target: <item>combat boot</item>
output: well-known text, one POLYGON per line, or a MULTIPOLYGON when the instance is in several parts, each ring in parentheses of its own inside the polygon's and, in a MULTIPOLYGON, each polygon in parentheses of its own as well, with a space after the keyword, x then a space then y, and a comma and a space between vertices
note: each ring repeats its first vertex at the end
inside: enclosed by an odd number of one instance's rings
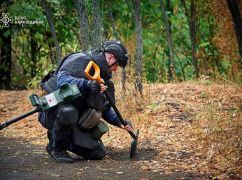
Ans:
POLYGON ((70 163, 74 162, 74 159, 71 157, 70 156, 67 151, 63 150, 65 151, 54 151, 54 149, 51 153, 51 157, 57 162, 60 163, 64 162, 62 163, 70 163))

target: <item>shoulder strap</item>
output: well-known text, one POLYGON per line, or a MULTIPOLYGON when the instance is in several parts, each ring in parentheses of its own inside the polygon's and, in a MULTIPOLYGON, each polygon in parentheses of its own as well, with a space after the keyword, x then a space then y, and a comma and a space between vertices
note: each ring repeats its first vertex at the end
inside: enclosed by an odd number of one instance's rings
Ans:
POLYGON ((84 53, 86 56, 90 58, 90 60, 93 60, 94 61, 92 53, 93 49, 90 49, 85 52, 84 53))
POLYGON ((94 57, 96 56, 94 55, 93 57, 93 52, 103 52, 99 49, 91 49, 87 50, 84 54, 86 54, 90 59, 91 60, 95 62, 96 64, 96 61, 94 57))

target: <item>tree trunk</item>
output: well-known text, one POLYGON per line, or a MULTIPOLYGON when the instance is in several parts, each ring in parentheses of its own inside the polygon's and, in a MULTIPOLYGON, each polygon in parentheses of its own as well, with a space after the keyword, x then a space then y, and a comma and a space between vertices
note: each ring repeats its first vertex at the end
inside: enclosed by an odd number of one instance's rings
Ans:
MULTIPOLYGON (((183 69, 185 69, 183 65, 182 67, 181 59, 180 61, 179 57, 175 51, 175 54, 177 58, 178 62, 180 66, 183 78, 183 81, 187 81, 186 80, 185 70, 183 69)), ((180 79, 180 81, 181 81, 181 80, 180 79)))
POLYGON ((190 16, 191 14, 190 21, 190 33, 192 48, 192 62, 194 69, 194 73, 193 73, 195 76, 197 80, 199 77, 199 73, 197 61, 197 51, 196 34, 196 9, 194 0, 191 0, 190 11, 190 16))
MULTIPOLYGON (((112 12, 112 9, 110 9, 109 12, 109 18, 112 25, 112 33, 116 40, 120 39, 116 30, 116 28, 112 12)), ((122 68, 122 72, 121 85, 122 92, 125 92, 126 90, 125 84, 126 80, 126 68, 122 68)))
POLYGON ((35 41, 34 36, 34 31, 32 27, 30 30, 30 38, 31 54, 31 76, 32 78, 36 76, 36 71, 37 55, 38 43, 35 41))
POLYGON ((96 49, 100 48, 102 44, 103 40, 103 26, 101 13, 100 6, 100 1, 98 0, 93 0, 93 30, 92 35, 93 33, 92 40, 92 47, 96 49))
POLYGON ((113 16, 112 9, 109 9, 109 17, 112 27, 112 32, 113 36, 117 39, 119 39, 118 33, 117 33, 115 24, 113 16))
POLYGON ((190 15, 189 13, 184 0, 181 0, 182 5, 183 5, 185 10, 185 14, 187 17, 189 26, 189 30, 191 42, 192 48, 192 59, 193 69, 193 73, 197 80, 199 77, 199 73, 197 59, 197 51, 196 34, 196 9, 194 0, 191 0, 190 5, 190 15))
POLYGON ((1 28, 0 29, 0 52, 1 50, 0 59, 0 89, 10 89, 11 87, 11 27, 3 27, 1 28))
POLYGON ((234 27, 236 34, 238 45, 240 56, 241 58, 240 59, 241 69, 242 67, 242 23, 240 11, 238 1, 236 0, 227 0, 228 6, 230 10, 232 17, 234 25, 234 27))
POLYGON ((83 51, 84 51, 88 50, 90 42, 89 33, 89 25, 86 11, 85 2, 84 0, 74 0, 75 5, 78 15, 78 16, 80 23, 80 37, 81 47, 83 51))
MULTIPOLYGON (((165 4, 164 6, 163 0, 160 0, 160 2, 163 18, 167 39, 169 50, 168 49, 169 55, 169 60, 168 65, 169 63, 168 73, 169 77, 168 80, 169 82, 174 80, 175 73, 174 70, 175 69, 174 62, 174 50, 172 36, 171 27, 171 23, 167 16, 166 11, 165 4)), ((168 9, 172 9, 170 7, 170 1, 167 1, 167 5, 168 9)))
POLYGON ((135 71, 136 79, 135 86, 136 88, 142 96, 143 85, 142 84, 142 63, 143 47, 142 32, 142 28, 141 11, 141 5, 140 0, 133 0, 133 3, 135 15, 135 22, 136 40, 136 67, 135 71))
POLYGON ((54 43, 56 55, 56 62, 58 62, 58 64, 61 60, 61 48, 60 48, 56 33, 55 31, 54 22, 51 10, 50 11, 49 5, 46 0, 41 0, 41 4, 45 12, 45 13, 48 23, 50 27, 50 29, 54 43))

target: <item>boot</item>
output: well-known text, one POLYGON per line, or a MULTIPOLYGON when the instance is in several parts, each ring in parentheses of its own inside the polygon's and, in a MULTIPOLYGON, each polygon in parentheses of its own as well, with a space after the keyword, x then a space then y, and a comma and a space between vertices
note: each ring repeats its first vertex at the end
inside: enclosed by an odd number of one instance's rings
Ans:
POLYGON ((74 159, 71 157, 70 156, 67 152, 68 151, 63 150, 65 151, 54 151, 54 149, 51 153, 51 157, 57 162, 60 163, 64 162, 62 163, 70 163, 74 162, 74 159))

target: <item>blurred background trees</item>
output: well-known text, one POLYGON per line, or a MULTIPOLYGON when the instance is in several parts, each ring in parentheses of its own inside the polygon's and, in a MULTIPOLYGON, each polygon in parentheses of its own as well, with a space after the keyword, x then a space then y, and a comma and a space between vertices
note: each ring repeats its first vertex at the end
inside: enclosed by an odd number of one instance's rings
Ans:
POLYGON ((126 0, 112 0, 107 1, 99 0, 14 0, 9 1, 3 0, 1 4, 0 15, 0 89, 38 87, 39 80, 47 73, 55 68, 57 61, 70 52, 86 50, 92 47, 99 47, 102 41, 110 39, 120 39, 127 46, 130 56, 129 65, 123 73, 123 77, 126 77, 124 73, 135 83, 138 89, 142 92, 142 83, 182 81, 207 77, 214 80, 225 79, 240 84, 242 79, 241 36, 241 15, 242 3, 238 0, 215 0, 211 1, 205 0, 197 1, 191 0, 187 1, 181 0, 154 0, 150 1, 126 0), (30 23, 37 20, 43 23, 30 23))

